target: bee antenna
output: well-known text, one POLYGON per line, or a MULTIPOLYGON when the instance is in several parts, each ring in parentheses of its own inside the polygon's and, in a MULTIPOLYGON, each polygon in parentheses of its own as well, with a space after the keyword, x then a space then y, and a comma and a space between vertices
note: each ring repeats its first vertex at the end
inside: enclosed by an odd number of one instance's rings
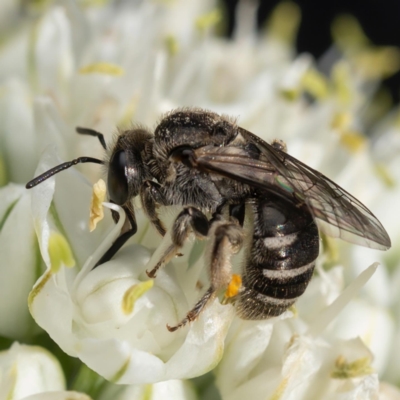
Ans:
POLYGON ((88 135, 93 136, 98 138, 102 146, 106 151, 107 149, 105 141, 103 134, 90 128, 78 127, 76 127, 76 132, 80 134, 88 135))
POLYGON ((49 178, 54 175, 79 163, 93 163, 102 164, 106 163, 102 160, 90 157, 80 157, 68 162, 66 162, 54 167, 33 179, 26 184, 26 189, 30 189, 36 186, 49 178))

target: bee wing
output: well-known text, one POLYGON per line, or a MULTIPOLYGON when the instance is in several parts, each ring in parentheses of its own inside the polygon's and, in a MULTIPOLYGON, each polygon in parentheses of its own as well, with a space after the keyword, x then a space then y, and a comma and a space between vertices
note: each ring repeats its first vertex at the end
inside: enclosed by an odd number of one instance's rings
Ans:
POLYGON ((391 246, 390 238, 380 222, 367 207, 328 178, 286 153, 275 148, 249 132, 241 129, 241 133, 247 142, 254 143, 261 152, 252 156, 251 152, 237 147, 216 147, 208 146, 194 150, 195 162, 199 169, 210 171, 264 190, 273 192, 285 197, 291 197, 298 203, 306 204, 322 231, 332 237, 338 237, 346 241, 367 247, 383 250, 391 246))

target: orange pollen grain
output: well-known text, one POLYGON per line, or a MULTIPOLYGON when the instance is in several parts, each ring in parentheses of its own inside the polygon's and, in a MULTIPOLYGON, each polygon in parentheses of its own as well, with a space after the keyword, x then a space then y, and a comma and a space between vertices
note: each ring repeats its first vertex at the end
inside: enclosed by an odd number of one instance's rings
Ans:
POLYGON ((233 274, 230 282, 226 291, 225 296, 226 298, 230 298, 236 296, 238 293, 241 286, 242 282, 241 276, 237 274, 233 274))

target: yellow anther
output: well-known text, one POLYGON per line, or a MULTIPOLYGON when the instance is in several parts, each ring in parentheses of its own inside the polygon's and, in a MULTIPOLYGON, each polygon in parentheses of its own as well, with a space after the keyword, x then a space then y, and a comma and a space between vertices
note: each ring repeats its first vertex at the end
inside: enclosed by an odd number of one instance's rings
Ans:
POLYGON ((203 32, 209 28, 214 26, 220 22, 222 18, 222 15, 220 10, 219 9, 215 9, 201 16, 196 19, 195 24, 196 28, 201 32, 203 32))
POLYGON ((299 6, 293 2, 289 1, 283 1, 278 4, 272 12, 271 16, 267 23, 267 33, 269 37, 274 37, 279 39, 288 44, 294 43, 300 23, 301 19, 301 12, 299 6))
POLYGON ((400 52, 398 48, 389 46, 377 47, 362 51, 353 56, 353 60, 356 64, 358 70, 360 70, 365 77, 369 79, 381 79, 389 77, 399 71, 400 67, 400 52))
POLYGON ((335 43, 339 48, 343 50, 350 49, 359 49, 368 46, 369 41, 364 33, 362 28, 357 19, 351 15, 342 15, 336 18, 332 24, 331 30, 333 39, 335 43))
POLYGON ((362 133, 352 130, 346 130, 341 133, 340 141, 347 149, 354 153, 364 149, 367 143, 367 141, 365 137, 362 133))
POLYGON ((126 291, 123 297, 122 304, 122 309, 124 314, 128 315, 133 312, 136 300, 137 300, 153 287, 154 283, 154 279, 150 279, 150 280, 139 283, 132 286, 126 291))
POLYGON ((338 130, 342 130, 346 129, 351 125, 352 117, 350 113, 348 112, 339 112, 334 115, 334 116, 331 123, 332 128, 338 130))
POLYGON ((349 150, 354 153, 364 148, 367 142, 365 136, 361 133, 351 129, 352 119, 352 115, 348 112, 338 112, 333 118, 331 124, 332 128, 336 130, 340 135, 340 140, 343 145, 349 150))
POLYGON ((104 202, 106 194, 106 184, 101 178, 98 182, 93 185, 93 189, 91 202, 90 211, 89 228, 91 233, 96 227, 98 222, 104 218, 104 212, 102 203, 104 202))
POLYGON ((83 6, 81 7, 102 7, 106 5, 106 4, 110 2, 110 0, 82 0, 80 4, 83 6))
POLYGON ((381 163, 377 163, 376 165, 375 163, 375 170, 378 176, 381 180, 387 187, 392 188, 396 186, 396 182, 394 178, 388 169, 387 166, 381 163))
POLYGON ((165 44, 168 52, 171 56, 175 56, 179 51, 179 45, 177 39, 172 35, 168 35, 165 39, 165 44))
POLYGON ((292 88, 294 89, 281 89, 280 92, 281 96, 286 100, 292 102, 292 101, 296 101, 299 97, 300 93, 300 90, 296 89, 292 88))
POLYGON ((303 76, 301 81, 303 89, 319 100, 325 99, 328 95, 328 83, 326 78, 322 74, 317 71, 313 69, 309 69, 303 76))
POLYGON ((33 11, 39 12, 43 12, 51 3, 51 0, 30 0, 29 2, 25 2, 24 6, 26 6, 29 10, 29 8, 33 11))
POLYGON ((105 62, 100 62, 96 63, 90 64, 79 69, 79 73, 82 74, 96 74, 94 73, 116 76, 120 76, 124 74, 124 69, 121 67, 117 65, 105 62))
POLYGON ((75 266, 75 261, 69 244, 63 235, 57 232, 51 232, 48 245, 48 249, 50 260, 50 267, 52 272, 55 273, 59 271, 61 265, 65 265, 67 267, 71 267, 75 266))
POLYGON ((334 93, 337 99, 342 105, 346 105, 350 104, 353 97, 353 95, 350 83, 351 78, 350 77, 349 67, 347 63, 343 62, 339 62, 334 65, 332 71, 332 80, 334 93))
POLYGON ((365 357, 349 363, 344 356, 339 356, 335 362, 335 367, 331 374, 331 377, 337 379, 345 379, 354 378, 366 375, 373 373, 373 369, 371 366, 371 361, 369 357, 365 357))

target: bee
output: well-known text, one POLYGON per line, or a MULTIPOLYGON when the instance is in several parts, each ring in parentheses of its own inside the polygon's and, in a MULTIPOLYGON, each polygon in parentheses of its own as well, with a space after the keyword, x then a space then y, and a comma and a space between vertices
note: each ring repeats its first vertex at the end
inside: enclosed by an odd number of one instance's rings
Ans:
POLYGON ((154 227, 163 237, 167 231, 157 212, 158 206, 183 206, 171 228, 171 245, 167 248, 154 268, 146 273, 153 279, 158 270, 177 254, 192 232, 200 239, 208 238, 206 258, 209 267, 210 287, 195 305, 177 325, 167 327, 171 332, 196 319, 205 307, 217 297, 219 291, 227 287, 232 277, 231 257, 239 251, 245 242, 243 225, 247 214, 252 222, 242 270, 242 285, 234 300, 238 315, 243 319, 258 320, 280 315, 302 295, 310 281, 319 252, 319 232, 370 248, 385 250, 391 246, 390 238, 378 219, 359 201, 328 178, 288 154, 284 142, 278 141, 269 144, 250 132, 238 126, 233 119, 203 109, 187 108, 172 111, 162 118, 153 134, 145 128, 137 128, 120 132, 112 148, 107 148, 102 134, 91 129, 77 128, 78 133, 97 136, 109 156, 104 160, 84 156, 59 165, 29 182, 26 187, 31 188, 53 175, 76 164, 89 162, 103 164, 107 166, 107 190, 110 201, 121 206, 127 215, 127 219, 119 237, 96 265, 109 261, 137 229, 132 199, 139 195, 145 213, 154 227))

